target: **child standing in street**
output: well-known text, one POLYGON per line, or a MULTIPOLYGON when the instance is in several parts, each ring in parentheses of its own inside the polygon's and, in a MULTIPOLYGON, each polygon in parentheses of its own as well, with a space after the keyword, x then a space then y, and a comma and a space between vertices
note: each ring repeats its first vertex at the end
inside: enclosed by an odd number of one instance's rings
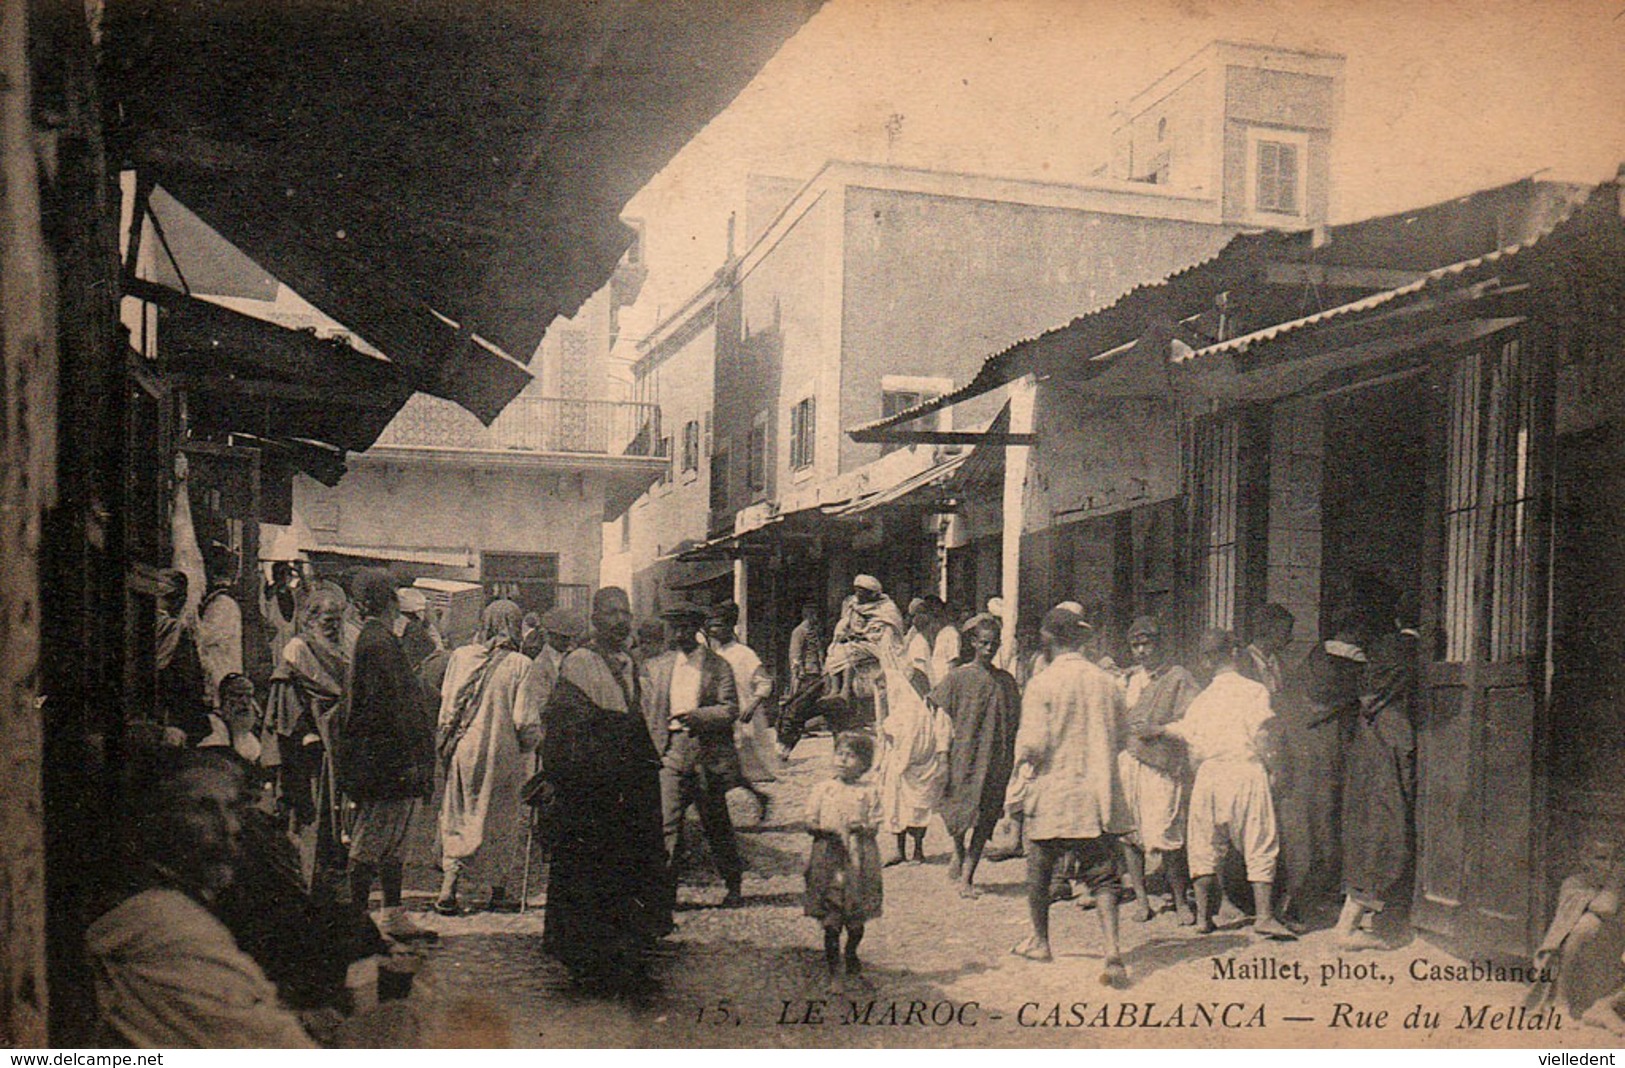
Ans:
POLYGON ((836 737, 834 748, 835 777, 814 786, 807 803, 806 825, 813 841, 805 878, 804 908, 806 915, 820 920, 824 930, 825 954, 832 994, 843 990, 841 931, 845 928, 844 976, 858 977, 861 967, 857 952, 865 931, 865 921, 881 915, 883 887, 876 837, 881 817, 879 799, 874 786, 859 781, 874 762, 874 739, 858 732, 844 732, 836 737))

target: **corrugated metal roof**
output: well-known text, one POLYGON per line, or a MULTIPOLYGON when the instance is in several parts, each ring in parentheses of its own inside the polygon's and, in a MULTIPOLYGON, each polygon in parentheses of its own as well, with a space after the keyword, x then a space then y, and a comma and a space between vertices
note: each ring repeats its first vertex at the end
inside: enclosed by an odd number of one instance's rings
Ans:
MULTIPOLYGON (((975 377, 963 387, 907 410, 851 429, 853 435, 902 424, 1002 386, 1034 370, 1041 373, 1067 367, 1070 374, 1088 373, 1085 365, 1137 340, 1159 316, 1177 320, 1193 301, 1210 302, 1215 293, 1238 289, 1271 256, 1325 265, 1380 265, 1447 272, 1470 259, 1438 268, 1440 256, 1487 246, 1509 231, 1518 234, 1523 245, 1570 217, 1585 187, 1524 179, 1429 206, 1329 228, 1330 241, 1317 245, 1313 231, 1240 233, 1215 255, 1159 280, 1139 285, 1109 304, 989 356, 975 377)), ((1505 246, 1488 255, 1505 255, 1505 246)))
POLYGON ((1201 348, 1181 353, 1173 357, 1174 363, 1189 363, 1210 357, 1244 353, 1263 344, 1302 330, 1368 312, 1439 287, 1443 283, 1462 279, 1485 268, 1504 264, 1548 240, 1579 214, 1580 209, 1602 194, 1604 187, 1598 186, 1589 197, 1569 199, 1560 211, 1548 219, 1527 239, 1478 256, 1431 270, 1415 281, 1301 318, 1271 325, 1256 331, 1201 348))

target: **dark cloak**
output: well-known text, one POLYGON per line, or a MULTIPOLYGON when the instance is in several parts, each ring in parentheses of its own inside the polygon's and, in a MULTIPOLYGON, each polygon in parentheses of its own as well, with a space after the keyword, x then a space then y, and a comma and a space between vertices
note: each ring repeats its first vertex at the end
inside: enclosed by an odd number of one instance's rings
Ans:
POLYGON ((1360 699, 1360 713, 1354 719, 1345 750, 1345 782, 1342 810, 1343 875, 1345 888, 1368 904, 1382 901, 1406 872, 1411 852, 1411 811, 1414 798, 1415 736, 1412 716, 1417 677, 1417 639, 1413 634, 1395 633, 1378 640, 1368 652, 1360 699))
POLYGON ((544 949, 576 973, 606 978, 636 976, 653 944, 671 928, 672 891, 663 836, 659 780, 660 761, 638 708, 625 712, 601 707, 570 679, 559 678, 547 708, 542 764, 555 793, 549 810, 552 856, 545 916, 544 949))
POLYGON ((956 838, 980 824, 990 829, 1002 815, 1005 791, 1013 770, 1015 741, 1020 714, 1020 698, 1014 678, 1003 670, 986 668, 973 662, 951 670, 931 694, 931 701, 953 721, 954 733, 949 752, 949 777, 938 809, 950 834, 956 838))

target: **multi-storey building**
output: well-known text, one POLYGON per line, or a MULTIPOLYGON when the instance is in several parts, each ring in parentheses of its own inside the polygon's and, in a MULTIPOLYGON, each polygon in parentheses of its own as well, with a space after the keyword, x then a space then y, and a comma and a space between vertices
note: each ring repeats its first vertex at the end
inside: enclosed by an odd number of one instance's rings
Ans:
MULTIPOLYGON (((661 404, 668 432, 697 427, 695 461, 634 506, 625 523, 629 570, 657 585, 655 561, 702 534, 698 515, 705 508, 707 541, 681 557, 734 562, 733 595, 743 603, 749 639, 765 653, 776 652, 795 614, 793 602, 811 599, 832 610, 855 572, 872 572, 899 598, 947 590, 945 564, 954 555, 998 563, 998 526, 976 522, 973 494, 953 479, 968 446, 993 424, 1006 398, 999 390, 929 418, 929 441, 906 446, 858 443, 841 431, 954 394, 973 380, 986 357, 1218 251, 1236 232, 1263 227, 1308 229, 1326 221, 1331 144, 1341 96, 1342 57, 1216 42, 1133 98, 1114 137, 1113 160, 1086 184, 1053 183, 833 161, 798 188, 782 180, 753 180, 747 193, 745 247, 703 291, 657 329, 639 366, 648 398, 661 404), (703 380, 709 358, 714 403, 707 428, 703 397, 684 385, 681 420, 667 407, 674 380, 703 380)), ((972 575, 962 591, 998 589, 998 575, 972 575)))

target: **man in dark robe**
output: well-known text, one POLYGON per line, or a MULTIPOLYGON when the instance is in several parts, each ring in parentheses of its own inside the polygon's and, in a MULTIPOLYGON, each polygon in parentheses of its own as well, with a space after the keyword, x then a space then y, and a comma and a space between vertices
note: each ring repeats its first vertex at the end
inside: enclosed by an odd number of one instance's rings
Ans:
POLYGON ((980 615, 967 622, 965 628, 973 655, 973 661, 950 670, 931 693, 931 701, 953 721, 953 737, 949 752, 949 776, 939 810, 954 845, 954 858, 949 868, 949 880, 960 881, 960 897, 979 897, 973 879, 985 846, 1003 812, 1005 792, 1013 769, 1015 737, 1020 718, 1020 696, 1013 677, 992 665, 1000 644, 1000 622, 990 615, 980 615))
POLYGON ((649 950, 671 927, 671 895, 662 829, 659 758, 641 711, 642 688, 633 660, 624 652, 632 617, 626 592, 608 586, 595 594, 592 609, 592 641, 565 656, 548 707, 541 769, 552 788, 553 856, 545 915, 544 949, 567 966, 576 980, 622 986, 643 981, 649 950))
POLYGON ((396 940, 430 939, 435 936, 411 921, 402 906, 404 852, 412 822, 433 791, 435 722, 406 654, 392 629, 398 610, 397 592, 388 570, 374 568, 362 571, 355 582, 363 623, 352 666, 350 700, 340 708, 333 733, 337 750, 333 756, 340 786, 356 807, 350 829, 347 870, 352 907, 366 913, 374 878, 381 884, 384 908, 378 925, 385 935, 396 940))
POLYGON ((1332 637, 1315 645, 1285 685, 1284 692, 1271 698, 1281 725, 1283 758, 1272 778, 1272 787, 1281 801, 1279 815, 1284 888, 1281 900, 1281 914, 1302 921, 1336 893, 1341 879, 1340 809, 1342 801, 1345 737, 1358 713, 1360 681, 1367 660, 1357 616, 1348 615, 1333 628, 1332 637))
POLYGON ((1397 607, 1393 631, 1374 642, 1368 652, 1359 695, 1359 711, 1351 723, 1345 753, 1345 772, 1342 814, 1343 885, 1345 897, 1337 928, 1337 945, 1343 949, 1387 948, 1382 941, 1360 927, 1367 913, 1379 913, 1411 864, 1411 816, 1415 793, 1415 736, 1413 712, 1417 683, 1419 639, 1414 611, 1406 602, 1397 607))

